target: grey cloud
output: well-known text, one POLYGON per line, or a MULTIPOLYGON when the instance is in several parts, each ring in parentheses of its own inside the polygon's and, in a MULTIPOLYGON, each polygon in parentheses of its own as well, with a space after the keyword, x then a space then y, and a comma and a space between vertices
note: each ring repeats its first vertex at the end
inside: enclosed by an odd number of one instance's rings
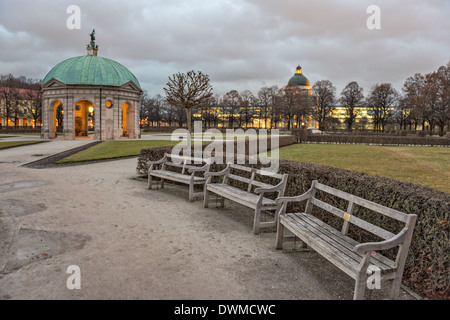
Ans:
POLYGON ((240 91, 249 89, 255 92, 263 86, 283 86, 294 72, 297 64, 301 64, 311 83, 325 79, 331 80, 337 87, 339 93, 348 82, 356 80, 368 91, 373 83, 392 82, 399 90, 406 78, 417 72, 425 73, 433 71, 449 61, 450 6, 447 0, 421 1, 417 0, 377 1, 382 13, 382 30, 370 30, 366 28, 367 8, 372 2, 368 0, 309 1, 289 0, 226 0, 154 1, 134 0, 130 2, 111 0, 65 0, 61 1, 1 0, 0 5, 0 73, 10 73, 41 79, 52 67, 64 59, 84 54, 90 31, 95 28, 101 55, 125 64, 138 78, 142 86, 152 94, 161 93, 169 75, 194 69, 209 73, 217 93, 222 94, 233 89, 240 91), (80 6, 82 14, 81 30, 66 29, 67 7, 72 4, 80 6))

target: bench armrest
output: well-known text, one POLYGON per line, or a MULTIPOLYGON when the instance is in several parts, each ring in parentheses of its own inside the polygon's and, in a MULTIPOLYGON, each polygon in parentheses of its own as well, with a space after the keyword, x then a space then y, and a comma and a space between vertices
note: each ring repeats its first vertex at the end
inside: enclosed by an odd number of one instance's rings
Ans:
POLYGON ((227 168, 219 172, 208 172, 204 174, 205 178, 215 176, 221 176, 226 175, 229 171, 229 167, 227 167, 227 168))
POLYGON ((299 196, 291 197, 281 197, 276 199, 276 203, 279 204, 281 204, 291 202, 300 202, 306 200, 310 198, 311 190, 311 189, 305 193, 299 196))
POLYGON ((163 158, 157 161, 150 161, 152 160, 147 161, 147 163, 149 166, 152 165, 156 165, 164 163, 166 160, 166 156, 163 157, 163 158))
POLYGON ((258 194, 261 193, 267 193, 279 191, 284 185, 284 181, 283 181, 277 185, 270 188, 258 188, 253 191, 258 194))
POLYGON ((355 245, 354 251, 359 254, 363 254, 374 251, 381 251, 390 249, 395 247, 403 243, 408 233, 408 229, 405 227, 402 231, 395 236, 391 238, 381 242, 375 242, 360 244, 356 246, 355 245))

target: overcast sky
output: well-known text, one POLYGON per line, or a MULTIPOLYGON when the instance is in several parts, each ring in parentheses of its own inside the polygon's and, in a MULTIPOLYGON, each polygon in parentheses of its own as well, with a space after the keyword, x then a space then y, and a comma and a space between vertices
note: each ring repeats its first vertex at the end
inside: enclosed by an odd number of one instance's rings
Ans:
POLYGON ((248 89, 256 93, 263 86, 284 86, 300 64, 312 85, 319 80, 329 79, 336 87, 338 95, 350 81, 356 81, 368 92, 373 84, 390 82, 400 91, 406 78, 415 74, 431 72, 450 61, 450 0, 385 0, 381 1, 351 0, 308 1, 298 0, 131 0, 127 1, 111 0, 0 0, 0 73, 43 79, 54 65, 71 57, 85 55, 90 32, 96 29, 96 42, 99 46, 99 55, 120 62, 133 72, 150 95, 161 94, 170 74, 198 69, 210 76, 215 93, 222 94, 234 89, 240 92, 248 89), (381 10, 381 29, 369 30, 366 24, 371 15, 366 10, 371 5, 377 5, 381 10), (81 28, 70 30, 67 26, 69 15, 66 8, 76 4, 81 10, 81 28))

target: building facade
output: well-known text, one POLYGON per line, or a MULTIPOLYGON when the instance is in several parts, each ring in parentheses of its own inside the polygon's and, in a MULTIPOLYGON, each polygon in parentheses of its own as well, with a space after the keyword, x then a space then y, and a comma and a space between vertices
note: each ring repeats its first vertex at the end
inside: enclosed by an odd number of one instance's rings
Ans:
POLYGON ((0 128, 21 128, 26 129, 31 128, 33 129, 41 126, 41 121, 40 112, 38 104, 38 97, 39 93, 35 90, 18 88, 0 87, 0 128))

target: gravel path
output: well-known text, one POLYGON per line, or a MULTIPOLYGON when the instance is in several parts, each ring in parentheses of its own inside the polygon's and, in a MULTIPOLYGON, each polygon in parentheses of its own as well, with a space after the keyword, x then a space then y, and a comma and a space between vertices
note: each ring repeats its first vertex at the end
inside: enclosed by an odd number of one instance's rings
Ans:
MULTIPOLYGON (((252 210, 227 202, 224 209, 204 208, 201 201, 187 202, 187 188, 167 184, 166 190, 147 190, 145 181, 136 176, 136 158, 76 166, 34 169, 22 165, 72 149, 84 146, 93 141, 71 141, 57 140, 52 142, 0 151, 0 299, 110 299, 265 300, 329 300, 352 299, 354 281, 314 252, 275 251, 275 233, 266 233, 256 236, 252 234, 252 210), (81 273, 81 290, 69 290, 67 286, 68 266, 79 266, 81 273)), ((376 291, 372 297, 386 298, 385 293, 376 291)), ((409 295, 402 292, 401 299, 414 299, 409 295)))

